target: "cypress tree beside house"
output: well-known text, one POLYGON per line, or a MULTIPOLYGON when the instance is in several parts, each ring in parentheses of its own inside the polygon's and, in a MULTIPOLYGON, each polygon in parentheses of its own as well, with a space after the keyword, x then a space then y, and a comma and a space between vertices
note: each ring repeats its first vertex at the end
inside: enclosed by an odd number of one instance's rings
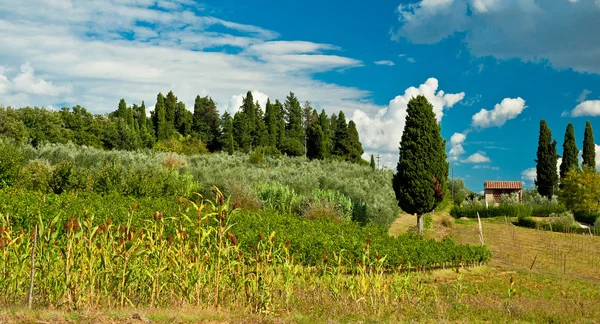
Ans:
POLYGON ((423 215, 434 210, 443 199, 449 166, 446 160, 445 141, 440 135, 441 128, 437 122, 433 107, 424 96, 420 95, 411 99, 408 104, 406 121, 400 144, 399 160, 397 166, 397 172, 393 178, 393 186, 399 207, 408 214, 417 214, 417 225, 419 232, 423 232, 423 215))
POLYGON ((573 123, 569 123, 566 130, 563 145, 563 149, 562 162, 560 166, 560 178, 561 180, 565 178, 568 172, 574 169, 579 169, 578 160, 578 154, 579 150, 577 147, 575 137, 573 123))
POLYGON ((592 127, 590 121, 586 121, 586 126, 584 134, 584 139, 582 157, 583 159, 582 166, 594 169, 596 168, 595 153, 595 148, 594 137, 592 127))
POLYGON ((558 156, 556 152, 556 141, 552 139, 552 133, 545 120, 540 120, 540 127, 536 162, 536 178, 535 183, 538 191, 541 195, 550 199, 555 192, 555 189, 558 183, 558 177, 557 166, 558 156))

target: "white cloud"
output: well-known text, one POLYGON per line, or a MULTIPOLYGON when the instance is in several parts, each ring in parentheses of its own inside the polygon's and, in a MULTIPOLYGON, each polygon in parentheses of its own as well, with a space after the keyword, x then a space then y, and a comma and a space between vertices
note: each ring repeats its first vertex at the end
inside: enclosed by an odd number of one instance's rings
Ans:
POLYGON ((585 89, 584 89, 580 95, 578 97, 576 101, 580 103, 586 101, 588 95, 592 93, 592 91, 585 89))
POLYGON ((571 112, 571 116, 575 117, 588 116, 600 116, 600 100, 588 100, 583 102, 582 102, 575 107, 571 112))
MULTIPOLYGON (((225 109, 225 111, 229 112, 232 116, 237 112, 242 104, 243 98, 247 95, 247 91, 246 93, 242 93, 237 95, 233 95, 230 100, 229 103, 225 109)), ((269 97, 265 94, 259 91, 255 90, 256 91, 252 91, 252 95, 255 102, 258 101, 264 113, 266 107, 266 103, 269 97)))
POLYGON ((499 167, 486 165, 475 165, 474 164, 473 169, 487 169, 497 171, 500 169, 499 167))
POLYGON ((487 110, 483 109, 477 113, 472 118, 472 127, 481 129, 495 126, 498 127, 502 126, 507 121, 515 118, 528 106, 525 106, 525 100, 519 97, 520 98, 504 98, 500 104, 496 104, 493 110, 487 110))
POLYGON ((451 161, 455 161, 459 160, 460 156, 465 153, 463 146, 464 141, 465 141, 467 136, 465 131, 465 133, 455 133, 451 136, 450 143, 451 148, 448 154, 449 158, 451 161))
POLYGON ((383 60, 379 61, 375 61, 374 64, 379 65, 394 66, 395 64, 394 62, 387 60, 383 60))
POLYGON ((459 33, 474 56, 479 57, 492 56, 502 60, 516 58, 526 61, 537 62, 546 59, 557 69, 572 68, 576 71, 600 73, 600 38, 595 34, 600 27, 600 1, 586 0, 576 2, 561 0, 436 0, 422 0, 411 4, 398 6, 400 27, 391 34, 394 39, 406 38, 414 43, 425 44, 435 43, 445 38, 459 33))
POLYGON ((10 3, 0 0, 0 38, 5 45, 0 55, 3 68, 0 78, 1 104, 14 106, 35 105, 61 105, 66 102, 83 105, 95 114, 115 110, 121 96, 129 103, 145 101, 148 107, 153 106, 157 93, 171 90, 191 108, 196 95, 211 96, 222 111, 231 107, 232 95, 245 94, 250 88, 282 100, 292 90, 301 101, 310 100, 316 108, 325 109, 330 113, 342 109, 350 114, 358 108, 370 114, 383 108, 372 103, 370 92, 359 89, 316 80, 312 75, 317 72, 339 70, 363 65, 361 61, 330 53, 341 49, 336 46, 302 41, 277 41, 278 33, 255 26, 236 23, 203 14, 194 2, 186 0, 163 0, 157 6, 164 8, 175 8, 168 11, 156 9, 154 0, 63 1, 24 0, 10 3), (234 47, 235 51, 223 50, 221 46, 234 47), (23 73, 17 69, 28 62, 23 73))
POLYGON ((491 159, 488 157, 482 152, 478 152, 473 154, 467 158, 463 160, 462 161, 462 162, 467 163, 486 163, 491 162, 491 159))
POLYGON ((44 80, 35 76, 35 72, 30 63, 26 63, 21 66, 21 73, 16 76, 13 80, 15 90, 27 93, 50 96, 57 96, 60 94, 70 92, 71 88, 70 86, 56 86, 50 82, 44 80))
POLYGON ((533 168, 529 168, 521 172, 521 179, 530 182, 534 182, 536 178, 536 169, 534 166, 533 168))
POLYGON ((388 106, 379 110, 376 114, 370 115, 361 110, 355 110, 351 119, 355 121, 365 151, 384 153, 389 153, 394 156, 395 162, 399 157, 397 155, 399 144, 404 128, 406 116, 407 105, 410 99, 419 95, 424 95, 432 105, 438 122, 440 122, 444 114, 444 110, 448 110, 458 102, 464 98, 464 93, 448 94, 441 90, 438 91, 438 80, 434 78, 429 78, 426 82, 418 87, 411 87, 405 90, 404 95, 401 95, 391 100, 388 106))
POLYGON ((410 57, 406 59, 408 60, 407 61, 410 63, 415 63, 416 61, 414 58, 410 57))

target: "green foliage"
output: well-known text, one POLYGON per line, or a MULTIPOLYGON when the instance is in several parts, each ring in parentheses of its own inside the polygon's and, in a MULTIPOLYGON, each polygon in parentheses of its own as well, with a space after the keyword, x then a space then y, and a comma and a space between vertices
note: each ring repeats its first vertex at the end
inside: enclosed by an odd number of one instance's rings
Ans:
POLYGON ((153 123, 155 128, 156 138, 159 141, 168 139, 170 133, 166 116, 165 99, 161 92, 157 96, 157 102, 155 106, 153 123))
POLYGON ((291 187, 279 184, 260 184, 256 186, 256 190, 258 197, 262 203, 264 208, 268 210, 274 210, 280 213, 289 214, 300 214, 302 207, 302 199, 291 187))
MULTIPOLYGON (((463 202, 471 193, 471 191, 465 187, 463 179, 448 179, 447 189, 450 193, 450 197, 451 196, 455 197, 453 202, 455 206, 460 206, 463 202)), ((445 194, 448 195, 448 193, 445 194)))
POLYGON ((263 165, 265 162, 263 151, 261 148, 255 150, 249 154, 249 161, 251 164, 258 165, 263 165))
POLYGON ((24 163, 24 159, 22 151, 20 149, 20 145, 9 139, 4 139, 0 138, 0 189, 10 186, 16 181, 20 174, 20 170, 24 163))
POLYGON ((501 217, 501 216, 514 217, 527 217, 531 216, 532 212, 532 208, 524 205, 501 205, 493 207, 491 206, 487 208, 484 206, 453 207, 450 211, 450 215, 455 218, 460 218, 464 217, 471 218, 477 218, 477 213, 479 213, 480 218, 501 217))
POLYGON ((320 154, 319 159, 324 159, 328 158, 332 154, 333 146, 332 138, 333 136, 330 121, 324 109, 321 113, 319 116, 319 125, 322 132, 322 136, 320 142, 320 154))
POLYGON ((300 104, 294 93, 290 92, 285 101, 284 106, 286 124, 285 129, 285 140, 283 144, 283 152, 288 155, 293 156, 304 156, 305 152, 304 147, 305 137, 302 114, 302 109, 300 104))
POLYGON ((306 129, 306 149, 307 147, 306 156, 310 159, 323 158, 327 153, 322 151, 326 145, 323 145, 324 135, 321 125, 319 121, 319 117, 315 109, 306 121, 307 124, 306 129))
POLYGON ((560 200, 565 204, 568 209, 575 211, 596 211, 600 210, 600 173, 596 169, 585 167, 582 171, 574 170, 568 172, 565 178, 561 181, 562 189, 559 193, 560 200))
POLYGON ((400 145, 399 161, 397 167, 398 171, 393 178, 393 186, 400 209, 410 214, 417 214, 420 218, 423 214, 433 211, 444 198, 444 192, 448 175, 448 165, 446 161, 445 142, 440 134, 440 127, 437 122, 431 105, 424 96, 418 96, 410 100, 408 105, 406 122, 400 145))
POLYGON ((592 126, 590 121, 586 121, 586 126, 584 134, 583 150, 582 155, 583 161, 582 165, 589 168, 596 169, 595 152, 595 147, 594 136, 592 126))
POLYGON ((14 139, 18 143, 24 143, 28 136, 27 128, 19 116, 19 112, 15 110, 10 108, 6 109, 0 106, 0 138, 10 138, 14 139))
POLYGON ((167 139, 158 141, 154 146, 153 150, 160 152, 172 152, 183 155, 188 155, 205 154, 209 152, 203 142, 199 139, 195 138, 189 136, 184 138, 180 136, 178 137, 173 136, 167 139))
POLYGON ((345 158, 349 155, 350 149, 348 146, 348 126, 346 122, 345 115, 341 110, 338 116, 334 119, 332 115, 332 123, 335 119, 336 124, 334 128, 335 129, 333 145, 334 155, 345 158))
POLYGON ((567 175, 568 172, 575 169, 579 170, 579 165, 578 158, 579 150, 576 144, 573 123, 569 123, 566 130, 563 145, 563 149, 562 162, 560 166, 560 180, 564 179, 567 175))
POLYGON ((370 165, 371 169, 375 170, 376 168, 376 166, 374 156, 375 155, 371 154, 370 163, 370 165))
POLYGON ((572 214, 574 214, 574 218, 579 222, 585 223, 588 224, 596 224, 600 218, 600 212, 596 211, 576 211, 572 214))
POLYGON ((538 191, 541 195, 550 199, 555 192, 558 182, 557 164, 558 156, 556 152, 556 141, 552 139, 552 133, 545 120, 540 120, 540 128, 537 153, 536 156, 536 178, 535 183, 538 191))

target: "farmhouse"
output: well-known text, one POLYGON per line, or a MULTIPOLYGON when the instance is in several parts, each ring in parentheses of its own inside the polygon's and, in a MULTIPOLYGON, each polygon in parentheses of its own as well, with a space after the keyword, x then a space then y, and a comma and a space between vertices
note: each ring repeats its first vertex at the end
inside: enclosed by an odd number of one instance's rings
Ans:
POLYGON ((491 203, 499 203, 502 194, 508 194, 517 193, 518 195, 519 201, 522 201, 522 182, 518 181, 484 181, 484 193, 486 202, 491 203))

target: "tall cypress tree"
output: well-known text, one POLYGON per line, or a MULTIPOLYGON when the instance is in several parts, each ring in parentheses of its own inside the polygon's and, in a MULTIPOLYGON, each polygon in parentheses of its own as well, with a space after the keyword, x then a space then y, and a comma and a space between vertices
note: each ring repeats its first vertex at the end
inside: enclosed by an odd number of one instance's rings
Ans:
POLYGON ((342 157, 347 158, 350 150, 348 144, 348 126, 346 122, 345 115, 341 110, 337 117, 335 129, 334 142, 334 155, 342 157))
POLYGON ((169 132, 165 114, 166 114, 165 107, 165 99, 161 92, 157 97, 157 101, 154 112, 153 117, 154 117, 153 122, 155 129, 156 138, 158 141, 166 139, 169 137, 169 132))
MULTIPOLYGON (((233 129, 233 120, 229 113, 225 112, 222 116, 220 122, 222 132, 220 136, 220 143, 223 148, 227 148, 229 151, 230 141, 230 140, 233 141, 234 132, 233 129)), ((233 151, 234 147, 232 147, 233 151)))
POLYGON ((286 137, 285 120, 285 113, 283 105, 277 98, 273 107, 276 115, 277 123, 276 121, 278 131, 277 132, 277 147, 280 151, 284 150, 285 141, 286 137))
POLYGON ((175 120, 178 98, 173 94, 172 90, 171 92, 170 90, 165 99, 165 116, 167 124, 169 128, 169 134, 176 129, 175 120))
POLYGON ((136 116, 139 126, 140 130, 145 131, 145 130, 147 127, 146 107, 144 101, 142 101, 142 103, 140 107, 138 109, 138 113, 136 116))
POLYGON ((536 162, 536 178, 535 182, 538 192, 543 196, 551 199, 555 191, 558 181, 557 162, 558 156, 556 152, 556 141, 552 139, 552 133, 545 120, 540 120, 540 127, 536 162))
POLYGON ((268 146, 269 140, 269 136, 266 125, 264 121, 264 113, 262 110, 258 101, 255 101, 255 111, 256 115, 254 120, 256 124, 255 134, 253 134, 253 147, 268 146))
POLYGON ((323 135, 321 141, 321 146, 319 159, 324 159, 329 158, 333 149, 333 144, 332 140, 331 127, 330 121, 327 114, 323 109, 319 117, 319 122, 323 135))
POLYGON ((121 99, 118 106, 118 110, 116 112, 116 117, 121 118, 125 118, 127 113, 127 105, 125 100, 123 99, 121 99))
POLYGON ((317 159, 323 156, 322 148, 323 132, 320 123, 318 113, 314 109, 310 117, 305 120, 308 124, 306 139, 307 137, 306 144, 306 156, 310 159, 317 159))
POLYGON ((284 104, 286 116, 286 129, 284 149, 285 153, 291 156, 302 156, 305 154, 304 149, 304 144, 305 138, 303 125, 302 110, 301 106, 298 100, 291 91, 290 94, 286 97, 286 101, 284 104))
POLYGON ((374 169, 375 171, 376 167, 374 156, 375 155, 371 154, 370 164, 370 168, 371 167, 373 171, 374 169))
POLYGON ((268 99, 266 105, 265 115, 264 120, 265 125, 268 135, 268 146, 273 147, 277 147, 279 126, 278 123, 278 113, 275 107, 272 103, 271 105, 270 99, 268 99))
POLYGON ((180 101, 177 105, 176 114, 176 122, 177 130, 181 135, 186 136, 191 135, 192 131, 193 117, 192 113, 188 110, 186 108, 184 103, 180 101))
POLYGON ((335 146, 335 140, 337 124, 337 116, 334 112, 331 116, 330 121, 330 131, 331 135, 332 149, 331 154, 334 154, 335 146))
POLYGON ((203 97, 197 96, 195 100, 193 119, 193 130, 207 146, 208 149, 212 152, 221 149, 222 145, 228 143, 221 140, 221 132, 222 126, 217 107, 211 97, 203 97))
POLYGON ((440 133, 441 129, 436 119, 433 107, 424 96, 420 95, 411 99, 408 104, 406 121, 400 144, 399 157, 397 168, 398 172, 393 176, 393 186, 399 207, 404 211, 410 214, 417 214, 417 225, 419 232, 423 232, 423 215, 434 210, 443 199, 449 167, 446 159, 445 142, 440 133))
POLYGON ((251 148, 252 140, 249 124, 248 118, 246 114, 242 111, 238 111, 234 116, 233 121, 233 135, 236 145, 237 149, 243 152, 249 152, 251 148))
POLYGON ((582 166, 585 167, 594 169, 596 168, 595 151, 595 147, 593 131, 590 121, 586 121, 586 126, 584 134, 583 150, 582 154, 583 160, 582 166))
POLYGON ((575 137, 573 123, 569 123, 566 129, 563 145, 563 149, 562 162, 560 166, 560 178, 561 180, 565 178, 568 172, 574 169, 579 169, 578 160, 578 154, 579 150, 577 147, 575 137))
POLYGON ((362 161, 362 157, 361 157, 364 152, 362 145, 359 138, 359 134, 356 128, 356 124, 351 120, 348 124, 348 136, 347 140, 348 150, 348 155, 347 160, 355 163, 362 161))

